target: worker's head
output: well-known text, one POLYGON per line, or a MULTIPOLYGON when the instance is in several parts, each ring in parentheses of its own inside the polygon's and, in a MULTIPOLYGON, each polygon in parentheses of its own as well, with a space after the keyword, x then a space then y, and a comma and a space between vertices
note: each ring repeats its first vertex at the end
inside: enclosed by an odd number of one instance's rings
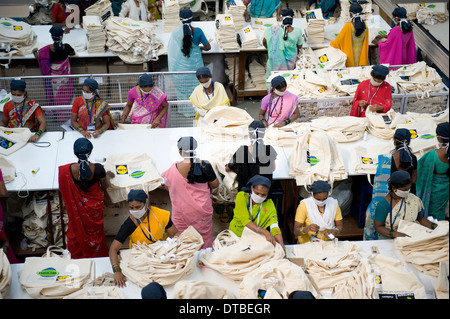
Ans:
POLYGON ((388 182, 388 186, 390 191, 394 193, 397 196, 401 198, 405 198, 409 193, 411 188, 412 183, 410 175, 408 171, 403 170, 399 170, 391 174, 391 176, 388 182))
POLYGON ((319 181, 315 181, 311 186, 310 184, 310 192, 311 190, 313 200, 317 206, 324 206, 325 202, 329 195, 331 188, 331 187, 327 181, 317 180, 319 181))
POLYGON ((395 25, 400 27, 401 28, 403 33, 407 33, 411 31, 412 31, 412 25, 407 19, 407 12, 405 8, 401 7, 396 7, 392 13, 393 18, 391 19, 394 21, 395 25))
POLYGON ((273 92, 279 96, 283 96, 287 88, 287 83, 284 77, 280 76, 275 76, 271 81, 271 86, 273 90, 273 92))
POLYGON ((98 87, 98 83, 95 79, 87 78, 84 82, 82 88, 83 93, 83 97, 87 100, 93 100, 96 95, 98 87))
POLYGON ((152 90, 154 86, 154 82, 152 76, 148 74, 144 74, 140 76, 139 81, 138 83, 140 88, 140 92, 143 94, 149 94, 151 90, 152 90))
POLYGON ((251 178, 248 181, 246 187, 242 189, 245 190, 250 190, 251 192, 251 198, 254 203, 259 204, 266 200, 268 198, 269 192, 271 185, 271 181, 266 177, 260 175, 256 175, 251 178))
POLYGON ((206 67, 200 67, 196 72, 196 76, 200 83, 204 88, 208 88, 211 86, 212 80, 212 75, 210 69, 206 67))
POLYGON ((352 3, 349 10, 352 24, 356 31, 355 35, 358 37, 366 30, 366 26, 365 23, 362 18, 362 13, 363 9, 361 5, 359 3, 353 2, 355 3, 352 3))
POLYGON ((10 82, 11 98, 12 99, 14 103, 22 103, 26 97, 26 84, 24 81, 20 80, 14 80, 10 82))
POLYGON ((384 81, 389 73, 389 69, 385 66, 381 65, 375 65, 377 66, 373 66, 371 73, 372 78, 371 79, 371 84, 374 86, 380 86, 384 81))
POLYGON ((129 211, 132 216, 137 219, 140 219, 146 212, 148 208, 148 197, 145 191, 143 190, 139 190, 133 189, 135 190, 130 190, 128 197, 129 211))

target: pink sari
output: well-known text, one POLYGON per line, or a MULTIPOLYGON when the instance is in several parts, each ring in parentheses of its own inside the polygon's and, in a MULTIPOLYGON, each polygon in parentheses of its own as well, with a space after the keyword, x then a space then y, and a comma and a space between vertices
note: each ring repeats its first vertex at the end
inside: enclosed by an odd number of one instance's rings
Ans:
POLYGON ((69 60, 69 57, 62 61, 55 63, 50 63, 50 46, 46 46, 38 51, 38 61, 42 76, 43 75, 60 75, 61 77, 49 79, 43 79, 46 97, 46 105, 70 105, 72 101, 74 92, 72 79, 64 77, 64 75, 71 75, 71 68, 69 60))
POLYGON ((181 233, 191 225, 202 235, 204 243, 202 248, 211 247, 213 242, 212 230, 213 230, 212 216, 213 212, 212 201, 210 195, 210 191, 208 183, 188 183, 186 178, 181 175, 177 168, 175 162, 171 167, 162 174, 170 195, 172 207, 172 220, 175 226, 181 233))
POLYGON ((415 41, 414 38, 413 31, 405 34, 402 31, 400 27, 395 27, 390 30, 386 41, 378 43, 379 51, 379 64, 399 65, 408 64, 412 64, 417 62, 415 41))
MULTIPOLYGON (((131 124, 152 124, 156 117, 158 116, 162 109, 161 103, 167 102, 167 95, 161 91, 156 85, 151 91, 150 94, 141 94, 140 89, 136 86, 137 93, 137 97, 134 102, 134 109, 131 115, 131 124)), ((160 121, 159 128, 165 128, 167 120, 167 112, 160 121)))

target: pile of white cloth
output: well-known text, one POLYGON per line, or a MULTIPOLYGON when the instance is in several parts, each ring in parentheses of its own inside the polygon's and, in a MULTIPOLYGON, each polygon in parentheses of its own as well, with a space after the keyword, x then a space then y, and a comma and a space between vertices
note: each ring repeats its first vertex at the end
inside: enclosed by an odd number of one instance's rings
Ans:
POLYGON ((257 90, 265 90, 267 89, 265 81, 265 76, 266 68, 262 64, 255 60, 253 60, 249 65, 249 71, 252 82, 257 90))
POLYGON ((181 280, 175 284, 174 289, 173 295, 173 299, 234 299, 237 297, 232 293, 220 285, 204 281, 186 280, 181 280))
POLYGON ((296 63, 296 70, 309 69, 315 69, 317 68, 326 69, 345 68, 345 65, 347 57, 345 53, 338 49, 331 47, 320 49, 314 50, 309 47, 305 47, 307 48, 302 48, 298 59, 296 63))
POLYGON ((106 33, 103 25, 101 22, 100 17, 96 16, 83 16, 83 27, 86 31, 87 41, 87 49, 88 53, 95 54, 105 53, 106 37, 106 33))
POLYGON ((294 122, 279 128, 276 128, 271 125, 265 130, 264 140, 266 144, 274 146, 286 147, 293 147, 296 143, 297 137, 306 125, 307 128, 309 124, 294 122))
POLYGON ((242 49, 246 49, 257 48, 258 46, 258 42, 255 34, 251 26, 249 26, 239 29, 238 34, 240 38, 241 46, 242 49))
POLYGON ((63 297, 63 299, 125 299, 121 291, 118 287, 114 286, 87 286, 67 296, 63 297))
POLYGON ((133 244, 133 248, 121 251, 121 257, 120 266, 124 275, 131 281, 141 287, 143 287, 154 281, 164 286, 169 286, 174 284, 187 276, 195 270, 195 260, 194 255, 200 248, 203 244, 203 240, 200 234, 190 225, 179 237, 169 238, 165 241, 158 241, 152 244, 142 243, 133 244))
POLYGON ((103 24, 105 21, 109 19, 107 18, 113 17, 113 13, 111 3, 109 0, 101 0, 96 2, 85 10, 85 14, 88 16, 92 15, 94 16, 98 16, 103 24))
POLYGON ((237 42, 236 35, 236 29, 232 15, 226 14, 219 14, 216 18, 216 24, 215 37, 219 45, 223 51, 228 51, 239 50, 239 46, 237 42))
POLYGON ((243 280, 244 276, 256 269, 260 266, 272 260, 282 259, 285 255, 283 247, 278 243, 274 245, 266 240, 264 236, 254 232, 245 226, 240 238, 229 230, 225 230, 218 235, 213 243, 213 251, 207 251, 199 256, 199 263, 202 265, 217 271, 227 278, 239 282, 243 280))
MULTIPOLYGON (((351 2, 347 0, 340 0, 340 15, 339 22, 342 24, 347 24, 345 23, 351 22, 350 11, 351 2)), ((359 3, 362 7, 363 11, 361 12, 361 16, 364 21, 370 20, 370 19, 372 15, 372 1, 368 1, 365 3, 359 3)))
POLYGON ((163 44, 156 38, 155 27, 152 23, 141 21, 137 21, 126 18, 113 17, 107 20, 106 24, 107 40, 106 45, 108 49, 117 54, 121 60, 127 63, 134 64, 138 64, 146 62, 150 60, 156 60, 157 58, 164 50, 163 44))
POLYGON ((12 55, 24 55, 31 54, 33 49, 36 48, 36 40, 37 38, 30 25, 24 22, 17 21, 9 18, 0 18, 0 57, 9 57, 9 62, 5 64, 0 63, 0 65, 7 67, 11 60, 12 55))
POLYGON ((324 77, 319 75, 321 70, 314 71, 310 69, 304 69, 296 72, 294 77, 288 83, 287 89, 292 93, 300 97, 305 98, 324 98, 337 96, 332 86, 324 77))
POLYGON ((180 20, 179 15, 180 7, 178 1, 179 0, 164 0, 163 3, 162 9, 163 23, 163 28, 164 32, 169 33, 171 32, 180 26, 180 20))
POLYGON ((357 174, 375 174, 378 166, 378 159, 379 155, 384 154, 389 154, 386 156, 390 156, 390 152, 394 149, 394 145, 391 140, 384 140, 382 141, 378 141, 376 145, 372 145, 365 147, 361 146, 357 146, 353 148, 350 155, 349 166, 349 171, 357 174))
POLYGON ((349 116, 335 117, 327 117, 323 116, 318 118, 311 121, 311 131, 325 131, 330 135, 339 143, 351 142, 356 141, 362 138, 367 127, 367 122, 365 118, 357 118, 349 116))
POLYGON ((225 10, 225 14, 230 15, 234 18, 233 19, 236 29, 237 30, 243 29, 245 25, 244 13, 247 7, 243 4, 242 0, 234 0, 234 1, 228 4, 226 9, 225 10))
POLYGON ((3 248, 1 248, 0 251, 0 299, 4 299, 3 298, 9 289, 12 277, 12 273, 11 266, 5 252, 4 253, 3 248))
POLYGON ((436 277, 439 275, 439 263, 442 261, 449 260, 449 221, 439 221, 438 226, 433 230, 419 224, 402 220, 400 220, 398 231, 406 234, 410 237, 398 237, 394 240, 395 248, 400 251, 405 261, 411 263, 414 267, 428 275, 436 277))
POLYGON ((407 120, 406 116, 402 114, 398 113, 391 109, 386 113, 382 113, 372 112, 368 109, 366 109, 366 117, 368 121, 368 132, 373 135, 380 138, 385 139, 391 140, 393 137, 398 124, 406 124, 407 120))
POLYGON ((323 44, 325 35, 324 33, 325 21, 322 14, 321 9, 315 9, 317 10, 306 11, 306 18, 307 22, 304 35, 305 35, 306 42, 310 45, 319 44, 323 44))

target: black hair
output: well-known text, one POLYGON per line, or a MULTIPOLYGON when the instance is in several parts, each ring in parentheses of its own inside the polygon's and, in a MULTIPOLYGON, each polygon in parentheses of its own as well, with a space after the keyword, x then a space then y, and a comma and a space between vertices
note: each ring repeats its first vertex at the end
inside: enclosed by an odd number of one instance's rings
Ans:
POLYGON ((190 52, 192 45, 192 37, 189 35, 185 35, 183 38, 183 47, 181 51, 182 51, 184 56, 189 58, 190 56, 190 52))
MULTIPOLYGON (((412 24, 408 21, 402 21, 404 22, 400 22, 400 27, 402 31, 404 34, 408 33, 412 31, 412 24)), ((392 12, 392 16, 395 18, 399 18, 397 19, 407 18, 403 16, 401 17, 399 17, 399 16, 395 10, 392 12)))

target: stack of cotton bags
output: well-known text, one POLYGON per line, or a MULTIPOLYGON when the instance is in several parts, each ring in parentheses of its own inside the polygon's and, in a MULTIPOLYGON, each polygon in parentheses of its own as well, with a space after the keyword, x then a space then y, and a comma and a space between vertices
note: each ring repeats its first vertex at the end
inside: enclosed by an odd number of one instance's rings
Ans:
POLYGON ((162 9, 163 21, 163 28, 164 32, 169 33, 176 29, 176 28, 180 26, 179 12, 180 10, 178 0, 164 0, 163 3, 162 9))
POLYGON ((216 26, 215 37, 220 46, 223 51, 228 51, 239 50, 239 46, 236 39, 236 29, 232 15, 226 14, 219 14, 216 18, 216 26))
POLYGON ((100 17, 96 16, 83 16, 83 28, 85 29, 87 38, 87 49, 88 53, 93 54, 100 54, 105 52, 106 36, 105 32, 104 27, 101 22, 100 17))
POLYGON ((243 3, 242 0, 234 0, 233 2, 229 2, 225 11, 225 14, 232 15, 233 19, 236 29, 237 30, 243 29, 245 25, 244 14, 246 7, 243 3))

